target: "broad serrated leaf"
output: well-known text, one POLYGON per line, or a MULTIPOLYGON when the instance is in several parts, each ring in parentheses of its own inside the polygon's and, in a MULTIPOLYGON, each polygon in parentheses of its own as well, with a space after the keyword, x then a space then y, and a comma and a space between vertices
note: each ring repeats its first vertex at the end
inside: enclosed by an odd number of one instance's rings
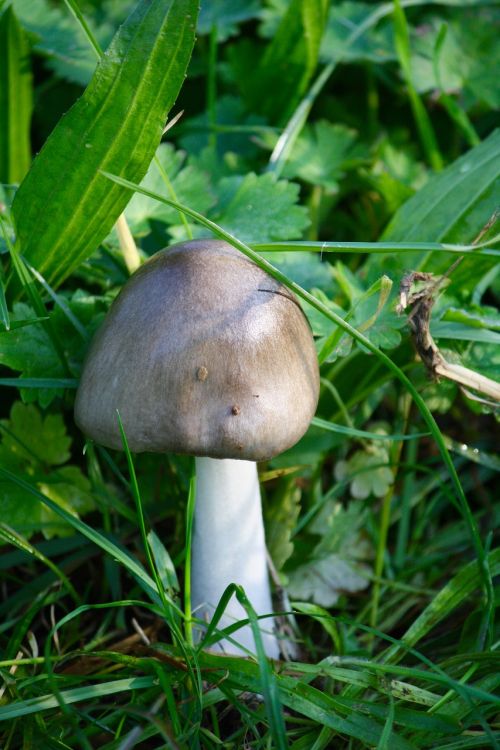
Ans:
POLYGON ((139 181, 143 178, 159 143, 167 115, 180 89, 192 50, 198 5, 197 0, 153 0, 148 3, 140 3, 115 36, 84 94, 60 121, 40 152, 16 195, 13 208, 20 250, 32 265, 53 285, 57 285, 91 254, 108 233, 130 198, 129 192, 116 184, 112 185, 99 173, 101 169, 139 181))
POLYGON ((203 3, 200 12, 198 23, 198 32, 201 34, 209 34, 214 27, 217 33, 217 37, 220 42, 226 40, 237 32, 239 24, 258 17, 261 9, 261 0, 210 0, 210 2, 203 3))
POLYGON ((353 169, 368 156, 368 151, 357 142, 357 132, 342 125, 332 124, 323 119, 311 126, 307 126, 296 142, 284 169, 283 176, 290 179, 299 178, 314 185, 320 185, 330 192, 334 193, 339 191, 339 181, 344 177, 346 172, 353 169))
POLYGON ((9 183, 20 182, 28 170, 31 160, 30 131, 33 91, 29 42, 12 8, 8 7, 0 17, 0 182, 9 183))
MULTIPOLYGON (((56 473, 49 474, 44 481, 38 482, 38 489, 57 504, 76 517, 91 511, 95 506, 91 491, 90 481, 83 475, 78 467, 69 465, 59 469, 56 473)), ((56 536, 69 536, 75 533, 70 524, 63 520, 54 511, 42 505, 41 518, 42 532, 47 539, 56 536)))
MULTIPOLYGON (((42 414, 35 405, 15 402, 11 409, 9 419, 1 421, 0 466, 29 477, 43 493, 74 516, 88 512, 94 508, 94 502, 89 481, 82 473, 79 467, 66 464, 70 456, 71 439, 67 434, 65 425, 61 414, 42 414)), ((3 522, 29 537, 36 531, 41 531, 46 538, 74 533, 70 525, 16 485, 2 480, 0 484, 0 514, 3 522)))
POLYGON ((365 499, 372 495, 379 498, 384 497, 394 482, 394 476, 389 466, 390 461, 388 448, 382 443, 374 441, 368 445, 366 449, 359 450, 352 454, 349 459, 337 462, 335 469, 335 476, 338 481, 349 480, 350 491, 353 498, 360 499, 365 499))
POLYGON ((370 549, 361 532, 366 522, 366 511, 361 502, 355 500, 345 507, 340 503, 332 501, 327 502, 308 527, 308 531, 319 536, 320 540, 311 553, 311 559, 291 572, 289 576, 289 591, 294 598, 309 600, 324 607, 332 607, 342 593, 352 593, 366 588, 368 584, 365 567, 359 562, 370 557, 370 549))
POLYGON ((309 525, 308 531, 317 535, 321 538, 314 550, 315 557, 322 557, 331 554, 337 554, 355 560, 361 560, 369 557, 369 551, 366 544, 360 544, 360 534, 367 523, 367 511, 364 504, 359 500, 352 500, 345 506, 338 502, 332 501, 327 502, 309 525))
POLYGON ((215 220, 227 231, 245 242, 264 242, 269 240, 290 239, 299 238, 309 223, 306 208, 296 205, 299 192, 298 185, 284 181, 277 181, 272 174, 256 175, 251 173, 243 177, 238 176, 225 178, 218 185, 220 199, 215 220))
MULTIPOLYGON (((0 363, 28 378, 67 378, 67 374, 46 330, 39 322, 28 323, 30 319, 36 319, 33 309, 25 303, 15 303, 11 315, 11 330, 0 332, 0 363)), ((49 316, 55 334, 62 343, 65 356, 71 374, 76 376, 79 372, 86 344, 82 337, 61 308, 57 306, 49 316)), ((72 315, 76 316, 81 324, 93 328, 100 322, 95 298, 78 291, 66 303, 72 315)), ((55 397, 62 394, 62 389, 48 388, 33 389, 23 388, 21 394, 24 402, 38 401, 41 406, 48 406, 55 397)))
MULTIPOLYGON (((55 351, 47 331, 41 324, 37 323, 31 325, 15 328, 1 334, 0 363, 30 378, 37 377, 48 377, 53 378, 64 377, 66 373, 60 359, 55 351)), ((38 400, 44 407, 63 391, 44 389, 38 390, 22 389, 23 400, 27 402, 38 400)), ((15 303, 11 318, 13 322, 24 320, 35 317, 33 309, 24 303, 15 303)))
POLYGON ((321 60, 328 62, 334 61, 353 62, 369 61, 379 64, 392 61, 396 59, 393 40, 393 34, 390 22, 386 20, 364 29, 353 44, 350 40, 356 30, 365 26, 367 20, 376 10, 375 6, 367 3, 349 1, 340 3, 332 3, 324 36, 321 46, 321 60))
POLYGON ((468 109, 475 105, 482 104, 494 109, 500 107, 500 86, 496 71, 500 64, 500 52, 497 29, 500 22, 500 13, 497 7, 484 7, 479 10, 457 9, 447 24, 445 37, 438 60, 440 81, 435 80, 435 55, 436 41, 443 23, 443 16, 431 17, 414 32, 412 40, 412 67, 414 84, 420 92, 434 91, 442 86, 446 92, 460 92, 460 101, 468 109))
POLYGON ((61 77, 80 85, 85 86, 91 78, 97 63, 96 57, 86 38, 68 11, 63 8, 56 7, 48 0, 11 0, 14 9, 20 21, 32 39, 34 50, 40 53, 47 60, 47 64, 61 77))
POLYGON ((28 538, 41 529, 41 524, 42 506, 35 498, 27 496, 26 492, 21 488, 16 486, 9 482, 2 479, 0 482, 0 517, 3 523, 7 524, 14 529, 28 538))
POLYGON ((49 414, 43 417, 40 412, 34 405, 15 402, 11 408, 9 420, 1 422, 3 426, 7 428, 8 432, 3 431, 2 448, 2 453, 8 452, 15 461, 32 463, 38 461, 49 466, 62 464, 69 459, 69 448, 72 440, 67 436, 63 420, 61 414, 49 414))
MULTIPOLYGON (((216 198, 211 194, 210 182, 207 174, 188 162, 184 152, 174 150, 173 146, 166 144, 161 144, 156 153, 157 158, 152 163, 141 185, 151 191, 165 194, 171 197, 175 194, 175 200, 187 205, 200 212, 205 214, 216 198)), ((147 234, 150 230, 150 221, 156 220, 169 224, 178 224, 180 220, 180 213, 172 208, 136 192, 132 198, 126 209, 125 213, 130 227, 134 234, 147 234)))
POLYGON ((339 555, 333 554, 310 562, 301 566, 290 573, 287 589, 292 597, 301 600, 308 600, 327 608, 336 604, 340 595, 344 593, 353 593, 365 589, 368 585, 368 579, 360 575, 353 564, 339 555))

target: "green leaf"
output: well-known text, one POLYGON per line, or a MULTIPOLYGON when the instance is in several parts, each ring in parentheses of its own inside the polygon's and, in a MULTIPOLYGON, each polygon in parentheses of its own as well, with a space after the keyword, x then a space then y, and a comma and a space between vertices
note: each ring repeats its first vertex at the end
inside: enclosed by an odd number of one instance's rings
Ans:
MULTIPOLYGON (((477 560, 473 560, 462 568, 440 591, 411 625, 401 639, 401 645, 397 644, 390 648, 384 656, 383 662, 395 663, 403 657, 407 648, 415 646, 425 635, 458 607, 463 605, 468 596, 480 586, 480 579, 481 575, 480 564, 477 560)), ((483 564, 488 567, 489 574, 493 579, 500 574, 500 549, 496 548, 486 556, 483 564)))
POLYGON ((266 544, 277 571, 281 571, 287 560, 291 557, 294 547, 292 540, 293 533, 299 516, 301 493, 294 480, 283 483, 280 491, 274 495, 266 513, 266 544))
POLYGON ((42 507, 36 499, 27 495, 23 489, 13 484, 2 479, 0 482, 0 515, 3 523, 7 523, 11 527, 28 538, 41 529, 42 525, 42 507))
POLYGON ((28 170, 31 161, 30 130, 32 107, 32 79, 30 59, 30 47, 25 34, 12 8, 8 7, 0 18, 0 182, 9 183, 20 182, 28 170))
MULTIPOLYGON (((34 405, 15 402, 10 410, 10 419, 1 421, 0 464, 31 478, 44 494, 75 517, 88 512, 94 508, 94 502, 89 481, 75 465, 60 466, 69 460, 71 439, 67 434, 61 414, 48 414, 43 416, 34 405)), ((46 538, 72 534, 72 527, 60 518, 50 509, 45 507, 15 484, 0 480, 0 509, 3 522, 28 536, 37 531, 42 531, 46 538)))
POLYGON ((153 556, 154 562, 164 589, 172 596, 174 592, 179 592, 180 588, 174 564, 167 550, 159 538, 154 531, 150 531, 147 536, 147 541, 153 556))
POLYGON ((500 51, 496 29, 500 21, 500 14, 498 8, 486 7, 479 10, 457 9, 446 25, 446 35, 439 56, 439 75, 440 81, 436 81, 434 59, 436 42, 443 23, 442 15, 427 18, 425 23, 419 27, 412 40, 413 52, 411 61, 415 86, 422 92, 434 91, 442 87, 445 91, 461 93, 460 100, 468 110, 480 103, 492 109, 500 108, 500 89, 498 77, 495 73, 500 64, 500 51))
MULTIPOLYGON (((500 130, 496 130, 489 138, 454 162, 441 173, 431 178, 428 183, 402 206, 390 223, 382 239, 393 241, 425 241, 459 243, 467 244, 472 242, 498 206, 498 189, 500 174, 500 130)), ((407 256, 404 263, 410 263, 407 256)))
POLYGON ((312 601, 323 607, 334 606, 342 593, 352 593, 365 589, 368 585, 367 570, 359 562, 371 557, 371 548, 362 535, 363 528, 366 524, 366 511, 360 501, 353 500, 345 509, 339 502, 327 501, 307 528, 308 532, 319 536, 320 540, 311 553, 311 559, 289 573, 289 591, 293 598, 312 601))
MULTIPOLYGON (((94 53, 78 26, 66 9, 56 7, 47 0, 12 0, 12 5, 17 16, 25 29, 31 36, 34 50, 40 53, 48 62, 48 66, 54 70, 58 75, 70 81, 83 86, 87 84, 95 70, 97 61, 94 53)), ((105 33, 112 30, 104 29, 105 33)))
POLYGON ((462 358, 462 363, 471 369, 476 370, 485 376, 500 382, 500 347, 497 343, 488 345, 476 343, 470 347, 466 354, 462 358))
POLYGON ((209 34, 214 26, 217 31, 217 37, 219 42, 225 41, 236 33, 238 29, 238 24, 251 20, 259 16, 261 4, 261 0, 210 0, 210 2, 203 3, 200 12, 198 24, 198 34, 209 34))
POLYGON ((339 181, 345 176, 345 172, 351 170, 367 156, 367 150, 357 143, 357 132, 342 125, 333 124, 321 120, 311 126, 307 126, 296 142, 284 169, 283 176, 290 179, 299 178, 314 185, 320 185, 330 192, 335 193, 339 191, 339 181))
POLYGON ((33 462, 33 457, 45 464, 55 466, 66 462, 70 458, 69 448, 72 440, 67 436, 63 420, 61 414, 48 414, 43 418, 40 412, 34 405, 15 402, 11 408, 9 422, 2 421, 2 425, 8 426, 9 433, 3 435, 2 449, 9 452, 19 460, 33 462))
MULTIPOLYGON (((396 212, 381 240, 401 242, 422 241, 470 244, 476 239, 497 211, 500 186, 500 130, 496 130, 480 145, 470 150, 437 175, 433 177, 396 212)), ((370 279, 380 274, 381 269, 399 283, 403 274, 409 270, 429 270, 435 273, 445 273, 451 262, 444 256, 428 252, 418 252, 401 255, 395 253, 370 258, 365 267, 370 279)), ((496 262, 492 259, 471 254, 453 272, 452 279, 455 288, 459 289, 462 295, 472 293, 477 283, 496 262)), ((482 242, 499 230, 493 226, 482 242)))
MULTIPOLYGON (((210 183, 207 174, 200 169, 190 163, 186 163, 186 153, 176 150, 169 144, 161 144, 156 153, 157 158, 152 162, 146 175, 141 185, 154 192, 161 192, 176 196, 175 200, 189 205, 205 214, 215 200, 211 193, 210 183)), ((180 220, 179 212, 172 208, 151 199, 137 192, 132 198, 126 209, 125 214, 130 227, 134 234, 144 234, 150 231, 150 221, 155 220, 170 224, 178 224, 180 220)))
POLYGON ((335 605, 342 593, 354 593, 366 588, 369 582, 366 577, 361 576, 350 562, 338 554, 333 554, 305 563, 287 575, 288 581, 287 590, 292 597, 300 600, 311 601, 323 607, 331 607, 335 605))
POLYGON ((60 708, 61 700, 66 704, 71 704, 81 701, 87 701, 108 695, 112 696, 122 692, 127 692, 149 688, 158 683, 155 677, 145 676, 147 677, 135 677, 98 683, 62 691, 60 695, 49 694, 39 696, 22 701, 17 701, 5 706, 0 707, 0 721, 4 721, 53 708, 60 708))
MULTIPOLYGON (((39 323, 17 328, 13 327, 9 332, 2 335, 2 345, 0 349, 0 363, 14 370, 18 371, 28 378, 45 377, 56 378, 65 377, 66 373, 60 359, 56 353, 46 329, 39 323)), ((22 394, 23 400, 28 402, 38 399, 42 405, 47 406, 56 396, 61 394, 63 390, 47 390, 31 391, 23 388, 22 394)), ((15 303, 11 317, 12 321, 25 320, 34 317, 34 310, 25 303, 15 303)))
POLYGON ((98 170, 105 169, 140 181, 145 174, 160 140, 167 115, 179 91, 192 50, 197 9, 197 0, 153 0, 148 3, 140 3, 115 36, 84 94, 60 121, 39 154, 15 197, 13 209, 21 251, 28 261, 43 274, 48 283, 57 285, 91 254, 106 236, 129 200, 130 194, 117 184, 110 186, 98 170))
POLYGON ((477 305, 473 305, 466 309, 459 309, 449 306, 440 320, 445 321, 459 322, 471 327, 485 329, 490 329, 496 331, 500 331, 500 312, 495 308, 477 305))
MULTIPOLYGON (((41 406, 47 406, 53 399, 62 394, 64 387, 70 387, 67 376, 63 364, 55 351, 46 329, 40 323, 26 324, 19 327, 15 325, 19 321, 25 322, 34 316, 32 308, 24 303, 15 303, 11 317, 12 322, 11 331, 1 333, 0 363, 21 373, 26 379, 40 379, 36 389, 31 390, 26 382, 21 393, 23 401, 30 402, 38 400, 41 406), (61 378, 61 383, 58 388, 53 381, 61 378), (43 387, 42 379, 52 383, 43 387)), ((50 320, 55 334, 62 343, 71 374, 78 375, 85 348, 80 334, 60 307, 56 307, 50 315, 50 320)), ((98 324, 96 298, 77 291, 66 303, 72 314, 76 316, 81 323, 94 327, 98 324)))
POLYGON ((267 116, 272 122, 282 120, 293 111, 300 98, 304 94, 317 66, 320 45, 326 21, 328 0, 292 0, 272 39, 251 74, 242 76, 241 84, 246 91, 250 108, 267 116))
MULTIPOLYGON (((87 513, 94 509, 95 505, 91 492, 90 481, 83 475, 78 467, 69 465, 47 476, 45 481, 41 481, 37 484, 41 492, 71 514, 78 517, 87 513)), ((46 538, 51 538, 55 536, 71 536, 74 532, 70 524, 63 520, 50 509, 40 505, 42 530, 46 538)))
POLYGON ((238 176, 223 178, 218 185, 220 199, 217 209, 216 221, 229 233, 238 236, 242 242, 254 242, 275 239, 291 239, 300 237, 309 222, 306 208, 296 205, 299 192, 298 185, 282 180, 277 182, 272 174, 257 175, 250 173, 243 177, 238 176))
POLYGON ((352 62, 367 61, 379 64, 394 61, 396 56, 394 50, 393 35, 391 25, 388 21, 384 21, 376 26, 372 24, 353 42, 349 41, 358 27, 363 27, 370 16, 374 11, 374 5, 362 2, 353 2, 349 0, 347 2, 333 3, 331 8, 325 33, 321 47, 321 59, 326 62, 337 61, 352 62))
POLYGON ((339 482, 351 477, 349 486, 352 497, 359 499, 365 499, 371 495, 380 498, 385 496, 394 481, 394 477, 389 465, 389 451, 383 443, 376 441, 366 449, 357 451, 346 461, 342 460, 337 463, 335 469, 335 477, 339 482))

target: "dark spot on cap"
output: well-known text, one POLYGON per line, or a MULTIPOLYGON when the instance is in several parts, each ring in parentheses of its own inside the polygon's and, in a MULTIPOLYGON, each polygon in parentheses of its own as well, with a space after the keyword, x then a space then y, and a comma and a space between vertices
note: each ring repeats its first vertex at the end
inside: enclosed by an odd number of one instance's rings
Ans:
POLYGON ((203 382, 207 379, 208 375, 208 371, 206 367, 204 366, 200 366, 202 367, 199 367, 196 374, 197 380, 203 382))
POLYGON ((232 415, 236 415, 235 416, 240 414, 241 410, 239 405, 234 405, 231 407, 231 411, 232 415))

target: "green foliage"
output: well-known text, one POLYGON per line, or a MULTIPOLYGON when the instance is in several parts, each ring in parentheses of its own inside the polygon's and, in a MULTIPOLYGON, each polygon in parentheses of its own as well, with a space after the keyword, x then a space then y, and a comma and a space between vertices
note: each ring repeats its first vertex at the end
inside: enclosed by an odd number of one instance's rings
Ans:
POLYGON ((209 3, 204 3, 200 10, 198 25, 198 32, 201 34, 208 34, 215 28, 219 42, 224 41, 238 32, 238 25, 246 21, 252 20, 258 17, 261 9, 261 0, 213 0, 209 3))
POLYGON ((367 149, 357 142, 357 132, 345 127, 320 120, 311 127, 305 127, 303 132, 295 144, 284 170, 284 176, 293 179, 298 177, 308 183, 324 187, 327 191, 335 193, 339 191, 339 181, 351 170, 368 158, 367 149))
POLYGON ((13 212, 22 254, 52 283, 59 283, 93 252, 109 231, 128 201, 128 194, 117 186, 111 187, 98 172, 105 169, 140 180, 144 176, 160 139, 165 120, 181 85, 193 46, 197 4, 192 0, 177 0, 172 4, 162 0, 155 0, 146 6, 140 5, 118 32, 96 71, 84 95, 61 120, 36 159, 16 195, 13 212), (151 85, 151 81, 158 81, 158 86, 151 85), (165 70, 165 58, 170 62, 165 70))
MULTIPOLYGON (((161 144, 141 185, 154 192, 166 192, 180 202, 192 206, 201 212, 206 212, 214 202, 207 174, 186 158, 186 154, 180 151, 176 152, 170 144, 161 144)), ((148 234, 150 230, 152 221, 159 221, 169 224, 179 224, 181 217, 177 211, 141 195, 136 193, 127 205, 125 214, 134 235, 148 234)))
POLYGON ((32 77, 29 55, 29 46, 26 35, 12 8, 8 7, 0 17, 0 116, 3 120, 0 124, 0 182, 15 183, 21 181, 29 167, 31 159, 30 126, 33 102, 32 77))
POLYGON ((366 589, 368 585, 368 567, 359 563, 370 558, 370 546, 362 537, 362 530, 366 520, 366 513, 359 502, 351 502, 346 509, 339 503, 327 502, 308 528, 310 533, 320 537, 320 541, 314 547, 307 562, 293 569, 288 575, 288 586, 291 596, 300 601, 307 600, 326 608, 335 606, 342 594, 349 595, 366 589))
MULTIPOLYGON (((73 515, 84 514, 95 508, 90 489, 90 483, 78 466, 69 464, 71 439, 67 434, 61 414, 48 414, 44 417, 34 405, 15 402, 11 409, 9 419, 0 421, 1 440, 0 445, 0 465, 5 469, 29 476, 39 489, 60 506, 73 515)), ((27 537, 40 530, 46 538, 71 534, 71 527, 11 482, 0 480, 0 505, 2 522, 16 529, 27 537)))
MULTIPOLYGON (((65 378, 67 374, 78 375, 82 359, 82 354, 87 342, 61 307, 56 307, 50 315, 50 321, 55 335, 64 345, 64 362, 59 356, 46 329, 40 322, 31 323, 35 315, 33 309, 23 301, 14 304, 11 316, 11 330, 0 333, 0 363, 18 372, 24 377, 35 378, 65 378)), ((96 298, 77 291, 67 302, 67 306, 71 312, 83 326, 96 325, 98 321, 95 316, 97 311, 96 298)), ((21 394, 25 402, 37 401, 45 408, 58 396, 62 395, 62 389, 42 389, 38 390, 22 389, 21 394)))
POLYGON ((304 92, 314 73, 318 62, 319 50, 327 15, 328 0, 291 0, 290 4, 276 29, 272 40, 259 57, 255 67, 256 50, 247 48, 243 69, 239 61, 242 56, 241 52, 235 61, 240 74, 240 83, 251 109, 266 115, 273 121, 280 121, 292 112, 300 97, 304 92))
POLYGON ((250 173, 245 176, 235 176, 223 178, 219 184, 219 199, 218 210, 214 218, 225 230, 240 237, 244 241, 249 243, 259 241, 263 238, 274 240, 299 238, 308 224, 307 211, 302 207, 296 205, 299 191, 298 186, 284 181, 278 181, 270 174, 258 175, 250 173))
MULTIPOLYGON (((499 526, 495 407, 491 401, 446 379, 436 381, 415 353, 415 313, 395 311, 411 272, 426 272, 411 289, 433 289, 429 331, 446 360, 500 381, 499 168, 500 132, 494 129, 498 104, 498 4, 487 0, 373 2, 306 0, 212 0, 202 3, 190 67, 197 4, 194 0, 0 0, 0 181, 22 180, 32 153, 40 152, 19 189, 0 183, 0 673, 0 744, 6 748, 170 746, 193 750, 232 747, 399 749, 498 747, 498 624, 494 618, 500 557, 492 531, 499 526), (240 587, 228 587, 209 626, 208 639, 213 645, 227 601, 236 594, 258 639, 255 659, 206 651, 196 642, 189 562, 193 542, 194 478, 189 456, 116 453, 84 439, 73 422, 73 398, 86 348, 128 275, 115 220, 123 209, 141 261, 176 240, 230 232, 238 247, 296 291, 314 333, 321 369, 320 401, 312 426, 294 447, 260 466, 268 547, 278 581, 274 621, 287 659, 270 663, 261 648, 258 617, 240 587), (163 143, 159 146, 166 116, 179 91, 163 143), (100 63, 95 52, 112 44, 100 63)), ((226 634, 238 639, 238 622, 226 634)))
MULTIPOLYGON (((44 56, 49 66, 57 75, 80 85, 87 85, 96 67, 96 57, 79 28, 69 14, 46 0, 11 0, 11 4, 17 16, 30 36, 35 50, 44 56)), ((105 36, 111 32, 109 28, 103 29, 105 36)))
POLYGON ((273 504, 267 509, 266 518, 266 544, 274 564, 278 570, 282 569, 287 561, 292 555, 294 548, 292 537, 300 512, 300 491, 292 479, 283 483, 281 492, 273 497, 273 504))

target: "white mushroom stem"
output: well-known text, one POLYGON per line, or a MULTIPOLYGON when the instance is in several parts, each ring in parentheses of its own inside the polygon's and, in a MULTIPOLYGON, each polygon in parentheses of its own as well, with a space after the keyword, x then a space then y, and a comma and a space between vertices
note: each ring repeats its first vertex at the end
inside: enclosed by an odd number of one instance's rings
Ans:
MULTIPOLYGON (((256 463, 248 461, 227 459, 196 458, 197 487, 192 552, 192 593, 191 602, 193 613, 198 619, 210 619, 225 589, 232 583, 241 584, 257 615, 271 614, 272 610, 268 573, 260 491, 256 463)), ((216 648, 228 653, 241 655, 245 649, 255 654, 255 643, 250 625, 245 625, 233 633, 232 640, 241 645, 241 649, 226 639, 218 642, 216 648)), ((274 620, 270 617, 260 621, 260 629, 266 654, 272 658, 279 658, 278 640, 274 633, 274 620)), ((219 630, 247 617, 247 613, 233 595, 218 626, 219 630)))

